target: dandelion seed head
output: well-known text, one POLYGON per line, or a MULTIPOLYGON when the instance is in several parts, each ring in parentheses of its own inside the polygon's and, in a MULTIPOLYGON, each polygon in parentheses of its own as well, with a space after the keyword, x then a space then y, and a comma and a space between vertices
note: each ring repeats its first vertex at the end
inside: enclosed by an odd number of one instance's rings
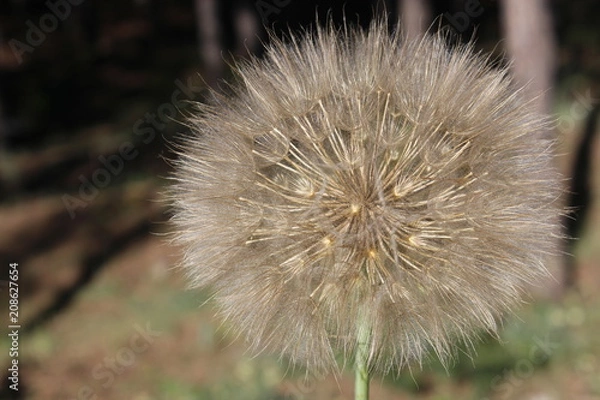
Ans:
POLYGON ((368 31, 321 29, 303 38, 293 36, 288 44, 276 40, 263 60, 254 59, 238 67, 239 82, 232 85, 234 96, 216 98, 213 105, 201 105, 191 122, 195 134, 184 140, 172 190, 177 242, 185 248, 182 265, 194 286, 211 288, 223 318, 245 336, 256 351, 267 349, 280 353, 318 373, 337 369, 336 353, 350 354, 355 349, 358 335, 357 320, 361 314, 371 328, 369 359, 371 368, 384 372, 422 359, 431 348, 444 361, 452 354, 453 341, 468 341, 478 330, 496 331, 498 318, 519 301, 523 287, 545 275, 544 259, 553 252, 558 229, 560 179, 551 166, 552 146, 541 134, 546 120, 533 113, 503 69, 494 70, 486 59, 474 54, 470 45, 451 49, 440 36, 427 36, 416 42, 405 42, 400 34, 388 34, 384 23, 374 23, 368 31))

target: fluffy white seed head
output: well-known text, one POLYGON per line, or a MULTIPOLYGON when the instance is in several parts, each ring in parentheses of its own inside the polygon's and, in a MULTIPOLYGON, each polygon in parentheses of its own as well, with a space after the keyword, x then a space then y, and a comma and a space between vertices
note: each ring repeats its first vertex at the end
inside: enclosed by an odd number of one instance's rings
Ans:
POLYGON ((272 349, 318 373, 336 370, 336 353, 351 354, 356 346, 359 314, 370 328, 370 367, 383 372, 421 359, 430 348, 444 360, 450 355, 454 339, 466 340, 479 330, 496 331, 498 317, 518 301, 523 285, 545 275, 544 258, 553 251, 559 213, 559 178, 551 166, 551 145, 543 137, 544 119, 532 113, 504 71, 494 69, 468 46, 450 49, 440 36, 428 36, 417 42, 403 42, 401 35, 389 35, 383 23, 375 24, 366 32, 348 28, 341 32, 328 27, 303 38, 293 37, 289 45, 276 40, 263 60, 253 60, 238 67, 239 82, 233 85, 232 96, 220 96, 210 105, 202 105, 191 122, 195 134, 184 140, 172 190, 177 243, 186 248, 182 264, 194 286, 211 288, 224 318, 247 337, 255 350, 272 349))

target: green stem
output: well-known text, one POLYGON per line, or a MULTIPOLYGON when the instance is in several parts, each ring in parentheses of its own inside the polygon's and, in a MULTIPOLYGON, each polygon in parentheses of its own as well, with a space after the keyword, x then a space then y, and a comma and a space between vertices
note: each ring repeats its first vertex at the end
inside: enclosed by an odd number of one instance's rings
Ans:
POLYGON ((369 396, 369 370, 368 365, 370 334, 370 330, 365 321, 365 317, 359 319, 358 324, 358 341, 355 358, 355 400, 368 400, 369 396))

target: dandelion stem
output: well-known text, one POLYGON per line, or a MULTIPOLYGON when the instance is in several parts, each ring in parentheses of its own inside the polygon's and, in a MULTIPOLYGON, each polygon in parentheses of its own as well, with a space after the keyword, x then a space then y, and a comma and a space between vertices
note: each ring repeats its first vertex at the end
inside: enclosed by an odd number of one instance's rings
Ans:
POLYGON ((355 357, 355 400, 368 400, 369 396, 369 371, 368 367, 369 351, 370 329, 363 316, 357 321, 358 325, 358 342, 355 357))

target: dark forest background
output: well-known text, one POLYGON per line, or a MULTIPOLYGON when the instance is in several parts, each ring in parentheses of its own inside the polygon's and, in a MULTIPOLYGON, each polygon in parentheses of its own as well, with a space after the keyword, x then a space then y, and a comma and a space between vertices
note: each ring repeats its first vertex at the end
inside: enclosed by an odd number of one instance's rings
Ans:
POLYGON ((185 290, 185 282, 174 268, 178 253, 162 237, 168 230, 168 212, 161 198, 169 174, 170 142, 187 129, 182 122, 191 107, 189 101, 202 101, 209 87, 220 89, 231 76, 230 64, 251 55, 261 56, 270 39, 266 28, 279 38, 327 21, 367 26, 374 17, 387 16, 391 30, 399 22, 409 38, 428 30, 449 32, 456 42, 474 41, 477 49, 495 54, 500 63, 510 62, 516 79, 526 83, 540 110, 554 115, 556 128, 547 133, 560 143, 557 164, 567 178, 565 202, 572 212, 565 222, 565 256, 550 265, 555 279, 542 283, 528 306, 506 321, 500 344, 493 338, 483 338, 474 360, 462 356, 448 372, 432 360, 423 371, 402 372, 399 379, 381 378, 372 385, 374 399, 600 399, 600 343, 597 333, 600 328, 600 211, 596 198, 600 184, 600 149, 597 138, 600 91, 600 2, 591 0, 391 0, 367 1, 235 0, 107 1, 79 0, 1 0, 0 5, 0 271, 1 324, 0 399, 351 399, 353 378, 349 374, 313 382, 268 355, 250 359, 242 342, 230 336, 208 307, 199 308, 209 295, 185 290), (19 263, 20 315, 19 392, 8 389, 9 341, 3 331, 8 324, 8 264, 19 263), (141 331, 146 332, 147 347, 131 345, 141 331))

